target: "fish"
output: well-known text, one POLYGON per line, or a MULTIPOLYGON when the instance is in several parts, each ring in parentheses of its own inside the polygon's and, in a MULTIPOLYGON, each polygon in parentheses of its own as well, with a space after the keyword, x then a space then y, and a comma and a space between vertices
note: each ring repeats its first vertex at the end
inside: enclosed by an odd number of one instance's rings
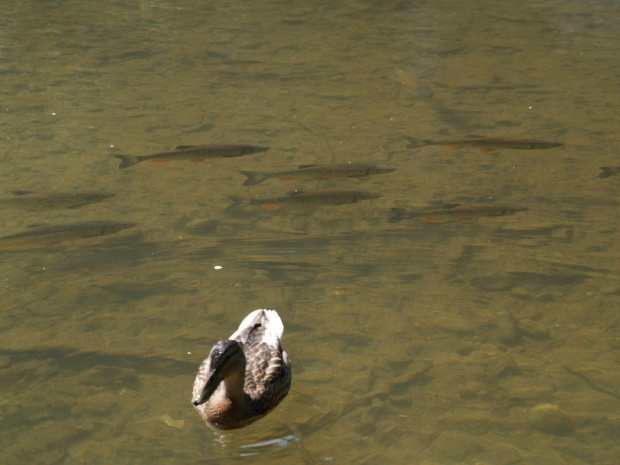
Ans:
POLYGON ((514 207, 506 205, 492 204, 472 204, 468 205, 452 204, 446 204, 443 208, 435 209, 409 210, 402 208, 391 208, 393 215, 388 221, 391 222, 397 222, 404 219, 417 218, 422 218, 428 221, 439 221, 443 219, 455 219, 460 220, 478 217, 488 217, 512 215, 518 212, 530 210, 525 207, 514 207))
POLYGON ((20 208, 29 211, 34 211, 48 209, 71 209, 80 207, 88 204, 100 202, 117 195, 113 193, 79 192, 71 193, 54 193, 34 195, 31 191, 13 191, 14 197, 0 198, 0 208, 20 208))
POLYGON ((603 171, 599 174, 599 178, 604 178, 620 173, 620 166, 606 166, 605 167, 601 167, 599 168, 603 171))
POLYGON ((239 171, 248 178, 243 184, 245 186, 257 185, 270 178, 278 178, 283 180, 287 180, 295 178, 310 178, 318 180, 341 177, 360 177, 389 172, 394 171, 396 167, 385 166, 374 163, 340 163, 336 164, 319 164, 301 165, 296 169, 274 172, 239 171))
MULTIPOLYGON (((284 196, 249 200, 249 204, 259 206, 268 210, 274 210, 286 205, 298 205, 304 208, 309 208, 314 206, 331 205, 338 205, 355 203, 361 200, 380 198, 381 194, 378 193, 355 190, 331 189, 320 190, 307 192, 301 191, 293 191, 284 196)), ((244 200, 238 197, 230 197, 235 203, 229 209, 240 205, 244 200)))
POLYGON ((563 143, 546 141, 535 139, 524 139, 496 137, 489 137, 477 135, 469 135, 459 138, 448 138, 437 140, 408 137, 404 137, 411 143, 405 147, 411 149, 431 145, 444 145, 451 149, 458 149, 464 147, 477 147, 484 151, 492 151, 506 149, 535 150, 540 149, 549 149, 563 146, 563 143))
POLYGON ((26 244, 37 244, 39 243, 49 245, 64 241, 114 234, 118 232, 135 226, 135 223, 127 222, 121 222, 103 221, 88 221, 55 225, 37 225, 16 233, 3 236, 0 237, 0 247, 9 248, 26 244))
POLYGON ((143 161, 150 160, 155 164, 161 164, 169 161, 178 160, 189 160, 195 162, 199 162, 209 158, 230 158, 253 154, 265 151, 270 148, 265 146, 245 145, 180 145, 171 151, 139 156, 133 155, 115 155, 122 161, 118 169, 123 169, 134 165, 143 161))

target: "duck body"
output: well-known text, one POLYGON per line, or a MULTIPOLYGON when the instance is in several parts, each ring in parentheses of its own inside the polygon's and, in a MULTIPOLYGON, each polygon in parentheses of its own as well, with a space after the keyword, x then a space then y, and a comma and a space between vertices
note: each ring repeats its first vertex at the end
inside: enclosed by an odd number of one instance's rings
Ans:
POLYGON ((222 430, 242 428, 265 416, 279 404, 289 391, 291 382, 291 367, 288 355, 282 348, 281 341, 284 328, 281 319, 275 310, 258 309, 252 312, 242 321, 237 331, 227 339, 223 339, 214 344, 209 355, 200 366, 193 388, 193 403, 201 417, 208 423, 222 430))

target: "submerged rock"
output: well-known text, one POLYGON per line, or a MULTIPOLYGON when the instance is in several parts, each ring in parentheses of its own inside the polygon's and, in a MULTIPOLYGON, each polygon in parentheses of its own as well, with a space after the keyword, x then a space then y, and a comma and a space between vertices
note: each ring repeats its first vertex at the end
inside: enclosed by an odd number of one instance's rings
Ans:
POLYGON ((557 405, 551 404, 541 404, 532 408, 529 413, 529 424, 536 429, 547 434, 564 435, 570 433, 573 429, 573 423, 569 416, 560 409, 557 405))

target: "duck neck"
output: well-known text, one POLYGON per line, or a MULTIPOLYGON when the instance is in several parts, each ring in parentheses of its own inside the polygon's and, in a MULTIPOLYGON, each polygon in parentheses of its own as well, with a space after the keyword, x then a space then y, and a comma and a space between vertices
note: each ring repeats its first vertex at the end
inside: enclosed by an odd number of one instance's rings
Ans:
POLYGON ((238 370, 226 377, 223 381, 223 383, 226 395, 234 404, 243 403, 245 400, 244 384, 245 380, 245 374, 244 370, 238 370))

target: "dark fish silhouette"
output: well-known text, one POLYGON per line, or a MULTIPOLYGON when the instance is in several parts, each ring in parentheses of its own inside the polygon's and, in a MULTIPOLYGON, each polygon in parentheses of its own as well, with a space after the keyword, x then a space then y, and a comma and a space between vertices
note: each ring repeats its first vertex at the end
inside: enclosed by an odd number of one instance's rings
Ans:
POLYGON ((244 145, 182 145, 175 147, 174 151, 163 152, 150 155, 134 156, 136 155, 115 155, 122 161, 118 168, 123 169, 134 165, 140 162, 149 160, 156 164, 161 164, 169 161, 178 160, 189 160, 195 162, 199 162, 209 158, 225 158, 238 157, 265 151, 270 148, 264 146, 244 145))
POLYGON ((341 163, 337 164, 327 164, 301 165, 296 169, 283 171, 271 172, 239 171, 249 178, 244 182, 244 186, 256 185, 270 178, 278 178, 283 180, 287 180, 295 178, 309 178, 318 180, 342 177, 360 177, 389 172, 394 171, 396 168, 388 166, 377 165, 376 163, 341 163))
POLYGON ((409 149, 430 145, 441 145, 446 146, 451 149, 456 149, 464 147, 474 147, 479 148, 483 151, 492 151, 504 149, 514 149, 527 150, 548 149, 563 146, 563 143, 545 141, 536 139, 527 139, 494 137, 488 137, 476 135, 470 135, 459 138, 448 138, 437 140, 407 137, 404 137, 411 143, 405 147, 409 149))
MULTIPOLYGON (((301 191, 293 191, 284 196, 249 200, 248 204, 260 206, 265 209, 272 210, 280 208, 286 205, 298 205, 305 208, 322 205, 338 205, 355 203, 361 200, 378 198, 382 194, 371 192, 353 190, 331 189, 320 190, 307 192, 301 191)), ((230 208, 236 207, 244 202, 240 197, 230 197, 235 203, 230 208)))
POLYGON ((402 208, 391 208, 393 215, 388 222, 396 222, 404 219, 419 218, 425 219, 428 221, 439 221, 443 219, 454 219, 461 220, 479 217, 505 216, 528 210, 528 208, 494 204, 475 204, 467 205, 451 204, 439 209, 413 210, 413 211, 402 208))
POLYGON ((603 171, 599 174, 599 178, 604 178, 620 173, 620 166, 606 166, 605 167, 601 167, 599 168, 603 171))
POLYGON ((0 247, 7 248, 16 247, 29 244, 52 244, 65 241, 113 234, 128 228, 134 227, 136 223, 123 222, 101 221, 87 221, 67 224, 35 226, 20 232, 0 237, 0 247))
POLYGON ((112 197, 116 194, 110 193, 80 192, 72 193, 54 193, 33 195, 35 194, 25 191, 13 191, 14 197, 0 198, 0 208, 18 208, 31 211, 48 209, 77 208, 88 204, 100 202, 112 197))

